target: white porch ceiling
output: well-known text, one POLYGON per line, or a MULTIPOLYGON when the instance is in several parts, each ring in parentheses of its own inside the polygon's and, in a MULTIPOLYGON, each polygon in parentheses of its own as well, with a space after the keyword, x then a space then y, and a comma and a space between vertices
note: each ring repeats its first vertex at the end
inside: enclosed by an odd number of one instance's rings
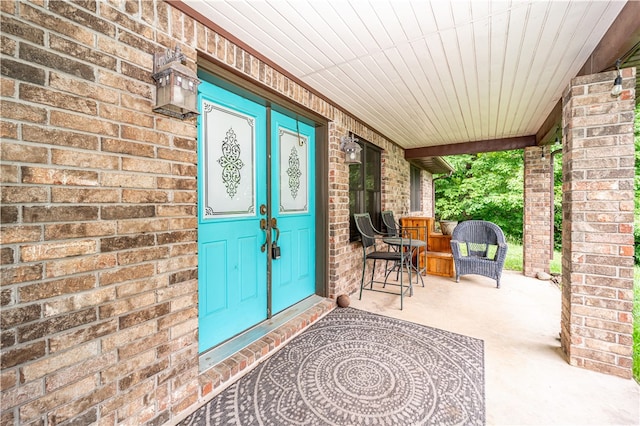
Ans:
POLYGON ((183 0, 192 8, 312 88, 406 149, 475 141, 515 137, 535 134, 558 101, 571 78, 576 75, 627 1, 593 1, 369 0, 183 0))

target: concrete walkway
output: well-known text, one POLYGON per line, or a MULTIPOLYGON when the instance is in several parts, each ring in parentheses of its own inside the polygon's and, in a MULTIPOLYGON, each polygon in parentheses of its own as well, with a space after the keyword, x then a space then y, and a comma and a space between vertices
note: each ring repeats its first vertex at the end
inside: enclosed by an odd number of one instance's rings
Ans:
POLYGON ((485 345, 486 412, 488 425, 640 425, 640 386, 633 380, 627 380, 571 366, 564 360, 559 343, 561 292, 553 283, 525 277, 520 272, 504 271, 500 289, 495 289, 495 281, 473 275, 461 277, 460 284, 453 279, 426 275, 424 288, 416 287, 413 297, 405 297, 404 310, 400 311, 399 296, 365 291, 360 302, 357 293, 351 296, 351 306, 357 308, 482 339, 485 345))

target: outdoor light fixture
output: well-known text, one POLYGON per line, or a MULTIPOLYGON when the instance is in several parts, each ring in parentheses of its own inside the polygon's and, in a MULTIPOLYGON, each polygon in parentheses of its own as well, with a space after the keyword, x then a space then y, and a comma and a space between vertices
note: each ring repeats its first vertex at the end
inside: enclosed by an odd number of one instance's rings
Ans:
POLYGON ((622 79, 620 71, 620 68, 621 62, 619 58, 616 62, 617 75, 614 81, 614 85, 611 91, 611 95, 614 97, 619 97, 623 89, 622 84, 622 79))
POLYGON ((362 149, 356 141, 359 139, 353 137, 347 136, 343 136, 341 139, 340 149, 345 153, 345 164, 361 164, 360 154, 362 149))
POLYGON ((153 111, 180 119, 183 119, 198 115, 197 108, 197 88, 200 82, 195 72, 183 64, 186 63, 186 57, 181 51, 178 45, 173 52, 169 48, 163 53, 154 53, 154 73, 152 77, 156 82, 157 90, 156 105, 153 111))

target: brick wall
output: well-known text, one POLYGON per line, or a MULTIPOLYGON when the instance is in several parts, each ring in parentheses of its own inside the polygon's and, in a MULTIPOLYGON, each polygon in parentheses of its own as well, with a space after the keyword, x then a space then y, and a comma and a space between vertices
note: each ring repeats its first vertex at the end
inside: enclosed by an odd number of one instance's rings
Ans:
POLYGON ((354 292, 359 284, 361 247, 348 243, 348 171, 338 142, 350 130, 384 149, 383 208, 400 209, 409 203, 408 166, 400 149, 353 118, 163 1, 103 1, 93 2, 0 2, 2 25, 1 45, 2 229, 0 307, 2 424, 58 424, 72 419, 78 424, 161 424, 192 409, 238 371, 259 358, 253 354, 237 364, 204 374, 198 372, 197 333, 197 305, 196 120, 180 121, 153 113, 155 92, 152 77, 152 54, 180 45, 195 70, 198 53, 215 63, 225 64, 259 85, 266 86, 329 119, 329 269, 328 296, 354 292))
POLYGON ((551 192, 553 188, 550 180, 551 172, 551 160, 548 147, 527 147, 524 151, 524 181, 523 244, 523 273, 527 276, 534 276, 539 272, 549 273, 552 237, 551 232, 552 217, 551 212, 551 192), (548 155, 542 155, 543 148, 548 155))
POLYGON ((410 168, 408 164, 404 159, 403 150, 394 146, 384 152, 382 160, 383 164, 382 185, 383 194, 382 201, 383 210, 389 210, 393 211, 396 218, 408 212, 410 207, 410 168))
POLYGON ((425 216, 432 217, 434 216, 433 201, 433 175, 429 172, 421 169, 420 174, 421 189, 420 208, 414 211, 410 210, 410 203, 409 201, 406 209, 398 213, 407 216, 425 216))
POLYGON ((424 171, 421 172, 422 186, 422 195, 421 210, 419 213, 424 216, 433 217, 435 216, 435 207, 433 204, 434 195, 433 190, 433 176, 431 173, 424 171))
POLYGON ((574 78, 563 98, 563 232, 562 347, 571 364, 594 370, 627 378, 631 377, 632 358, 633 296, 634 144, 633 136, 635 68, 623 69, 623 85, 625 89, 619 98, 612 98, 610 92, 616 73, 611 72, 574 78))

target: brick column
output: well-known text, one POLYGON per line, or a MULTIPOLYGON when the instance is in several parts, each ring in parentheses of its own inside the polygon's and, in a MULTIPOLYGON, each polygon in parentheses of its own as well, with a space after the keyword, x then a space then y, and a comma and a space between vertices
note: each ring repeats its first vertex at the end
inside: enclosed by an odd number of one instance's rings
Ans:
POLYGON ((551 193, 553 189, 551 182, 551 160, 548 147, 527 147, 524 152, 524 205, 523 236, 523 271, 525 276, 534 276, 539 272, 550 272, 550 261, 552 237, 551 232, 552 217, 551 212, 551 193), (542 156, 543 148, 547 155, 542 156))
POLYGON ((616 73, 612 72, 576 77, 563 97, 563 255, 561 344, 570 364, 601 372, 628 378, 632 377, 633 233, 634 207, 634 106, 635 68, 623 69, 623 94, 618 98, 612 98, 610 92, 616 73))

